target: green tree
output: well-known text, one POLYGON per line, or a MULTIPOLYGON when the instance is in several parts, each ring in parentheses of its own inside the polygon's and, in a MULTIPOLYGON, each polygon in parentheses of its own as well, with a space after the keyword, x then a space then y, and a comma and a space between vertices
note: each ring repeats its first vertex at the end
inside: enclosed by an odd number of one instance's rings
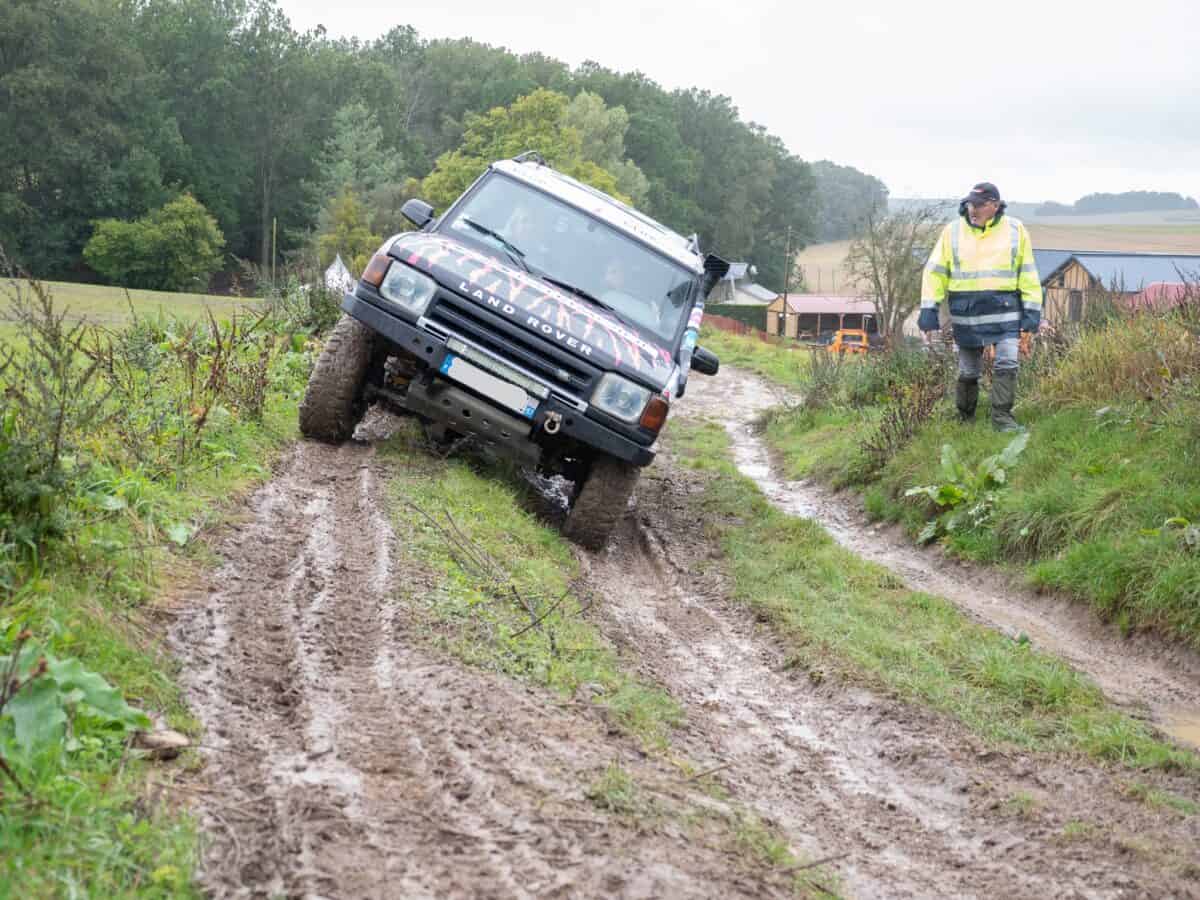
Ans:
POLYGON ((482 115, 470 116, 460 148, 439 157, 434 170, 422 183, 422 196, 437 209, 444 209, 495 160, 512 157, 526 150, 537 150, 556 168, 607 193, 629 201, 619 189, 615 175, 586 157, 580 132, 564 121, 569 100, 566 96, 547 90, 539 89, 518 100, 507 108, 496 107, 482 115))
POLYGON ((248 235, 255 219, 246 220, 241 212, 253 187, 252 129, 246 128, 246 62, 240 53, 237 34, 247 13, 246 0, 172 0, 168 2, 147 2, 134 5, 136 39, 147 62, 157 73, 166 113, 177 123, 186 151, 173 165, 164 168, 164 180, 190 192, 215 216, 233 254, 245 255, 253 250, 248 235))
POLYGON ((860 233, 851 243, 844 266, 846 270, 875 302, 881 332, 893 342, 901 337, 904 321, 919 304, 923 268, 945 218, 941 203, 913 205, 889 214, 884 207, 868 211, 860 233))
POLYGON ((629 116, 623 107, 608 108, 601 96, 582 90, 570 102, 565 109, 562 122, 580 133, 582 157, 614 175, 619 191, 633 201, 634 205, 642 206, 647 198, 649 183, 642 171, 632 162, 625 158, 625 138, 629 125, 629 116))
POLYGON ((361 195, 366 195, 388 184, 399 182, 403 179, 404 165, 397 152, 384 146, 382 129, 374 112, 361 102, 354 101, 338 109, 333 116, 333 132, 326 141, 323 152, 318 161, 319 169, 318 178, 312 185, 314 195, 323 203, 348 189, 361 195))
POLYGON ((366 209, 357 195, 348 189, 344 189, 325 212, 317 243, 322 267, 329 265, 339 253, 353 273, 361 273, 372 255, 384 240, 371 230, 366 209))
POLYGON ((113 283, 128 287, 173 291, 186 289, 205 290, 209 277, 222 265, 222 249, 225 242, 216 221, 194 197, 184 194, 135 221, 109 219, 98 221, 92 237, 84 247, 84 258, 90 266, 113 283))
POLYGON ((185 151, 177 125, 161 102, 160 79, 141 55, 125 4, 69 0, 8 0, 0 5, 0 241, 18 262, 42 277, 66 272, 77 259, 95 218, 137 215, 167 200, 163 172, 174 168, 185 151))
POLYGON ((326 86, 338 51, 325 43, 323 31, 296 34, 286 16, 269 0, 258 0, 235 37, 242 68, 240 84, 242 127, 251 140, 248 149, 251 190, 243 194, 243 218, 251 223, 260 263, 268 268, 272 260, 276 220, 282 221, 284 234, 311 221, 312 213, 304 188, 305 180, 311 180, 325 132, 321 126, 325 114, 326 86))
POLYGON ((852 167, 839 165, 827 160, 821 160, 811 165, 816 182, 818 205, 817 238, 822 241, 833 241, 847 239, 857 235, 873 210, 886 209, 888 192, 883 182, 852 167))

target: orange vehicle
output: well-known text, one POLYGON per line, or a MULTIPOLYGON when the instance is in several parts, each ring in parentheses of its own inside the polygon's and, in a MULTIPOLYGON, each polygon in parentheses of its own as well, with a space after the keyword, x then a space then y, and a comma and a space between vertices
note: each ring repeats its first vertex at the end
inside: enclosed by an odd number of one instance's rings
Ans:
POLYGON ((826 349, 831 353, 867 353, 869 349, 869 340, 867 332, 861 329, 839 329, 826 349))

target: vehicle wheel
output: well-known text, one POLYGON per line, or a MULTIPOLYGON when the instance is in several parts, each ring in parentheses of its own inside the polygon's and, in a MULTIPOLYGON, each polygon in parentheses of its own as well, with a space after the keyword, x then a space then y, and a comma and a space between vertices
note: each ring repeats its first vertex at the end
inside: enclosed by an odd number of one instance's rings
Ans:
POLYGON ((327 340, 309 379, 304 399, 299 410, 300 432, 309 437, 333 443, 341 442, 350 437, 364 410, 364 392, 375 339, 374 332, 349 315, 344 313, 327 340))
POLYGON ((569 511, 562 531, 570 540, 586 549, 595 551, 603 548, 614 528, 623 516, 641 471, 639 467, 606 455, 599 455, 592 461, 589 472, 576 486, 569 511))

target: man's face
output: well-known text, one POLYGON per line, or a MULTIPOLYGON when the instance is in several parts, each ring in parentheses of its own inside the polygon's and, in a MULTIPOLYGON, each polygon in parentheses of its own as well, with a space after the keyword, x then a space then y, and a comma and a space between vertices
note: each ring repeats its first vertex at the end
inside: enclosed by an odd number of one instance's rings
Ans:
POLYGON ((995 216, 999 206, 999 202, 995 200, 989 200, 980 202, 968 202, 968 213, 971 223, 976 226, 983 226, 995 216))

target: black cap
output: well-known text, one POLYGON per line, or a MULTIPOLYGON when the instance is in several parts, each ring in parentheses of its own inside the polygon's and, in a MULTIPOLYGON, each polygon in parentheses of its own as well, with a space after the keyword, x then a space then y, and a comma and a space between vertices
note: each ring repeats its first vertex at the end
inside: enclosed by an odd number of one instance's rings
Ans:
POLYGON ((1000 194, 997 187, 993 184, 988 182, 982 182, 975 185, 967 195, 963 198, 961 202, 966 203, 984 203, 988 201, 1000 201, 1000 194))

